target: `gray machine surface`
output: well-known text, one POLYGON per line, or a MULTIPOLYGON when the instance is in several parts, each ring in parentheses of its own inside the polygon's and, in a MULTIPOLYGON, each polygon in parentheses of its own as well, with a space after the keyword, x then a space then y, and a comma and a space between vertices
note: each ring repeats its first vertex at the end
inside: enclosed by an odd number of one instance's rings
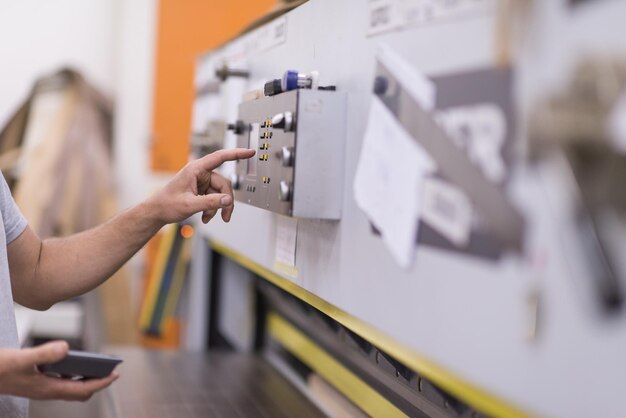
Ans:
MULTIPOLYGON (((247 68, 250 79, 227 79, 222 85, 211 115, 202 115, 197 101, 194 124, 203 117, 220 118, 230 123, 236 120, 242 92, 258 88, 287 69, 319 70, 323 84, 332 84, 347 95, 341 221, 298 218, 294 270, 289 274, 275 271, 310 292, 371 325, 394 340, 459 377, 532 414, 559 417, 624 417, 626 409, 618 401, 626 389, 626 375, 622 360, 626 343, 626 319, 623 310, 608 317, 597 310, 594 291, 588 288, 593 277, 577 233, 577 222, 571 206, 575 194, 558 158, 531 165, 525 159, 528 112, 539 97, 564 85, 568 74, 575 62, 589 51, 624 54, 626 3, 618 1, 593 1, 574 7, 567 1, 509 2, 524 6, 522 30, 507 38, 501 29, 518 27, 498 14, 495 1, 432 2, 344 0, 312 0, 294 11, 200 58, 197 68, 197 86, 204 85, 225 62, 247 68), (368 119, 376 68, 376 48, 381 43, 395 50, 414 70, 433 78, 502 66, 502 49, 510 48, 513 73, 514 118, 519 125, 512 136, 506 179, 500 189, 514 223, 507 230, 505 217, 497 221, 505 241, 516 243, 522 228, 523 238, 520 251, 505 251, 496 258, 477 257, 471 252, 450 251, 445 245, 424 245, 418 241, 414 261, 406 270, 397 264, 354 199, 353 186, 368 119), (386 29, 373 26, 373 5, 382 3, 392 6, 423 3, 436 4, 437 12, 409 23, 385 20, 386 29), (458 13, 444 9, 460 4, 458 13), (525 221, 518 224, 516 213, 525 221)), ((275 267, 281 215, 239 202, 229 225, 215 221, 201 228, 202 233, 271 270, 275 267)), ((226 146, 234 146, 237 140, 227 133, 226 146)), ((227 166, 224 174, 231 175, 235 169, 227 166)))
POLYGON ((237 147, 256 149, 257 153, 255 157, 246 161, 238 161, 232 183, 235 190, 235 197, 239 201, 283 215, 306 218, 339 219, 341 212, 343 181, 343 167, 345 143, 345 94, 341 92, 309 90, 302 89, 286 92, 273 96, 240 103, 237 123, 241 127, 237 137, 237 147), (272 125, 274 119, 280 126, 272 125))
POLYGON ((261 358, 257 356, 224 352, 198 353, 153 352, 132 348, 118 348, 113 351, 128 361, 120 367, 120 379, 108 391, 112 402, 103 405, 104 416, 113 418, 172 417, 213 417, 217 418, 258 417, 321 417, 326 416, 290 383, 261 358))

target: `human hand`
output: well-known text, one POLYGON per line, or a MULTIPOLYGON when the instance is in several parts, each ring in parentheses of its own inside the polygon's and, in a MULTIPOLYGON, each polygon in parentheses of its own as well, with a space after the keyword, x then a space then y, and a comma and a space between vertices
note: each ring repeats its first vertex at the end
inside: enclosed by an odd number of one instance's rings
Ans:
POLYGON ((96 392, 105 388, 119 377, 116 373, 104 378, 77 381, 47 376, 38 371, 37 365, 54 363, 66 357, 69 349, 67 343, 62 341, 56 341, 31 348, 19 349, 0 349, 0 392, 9 395, 41 400, 52 399, 86 401, 96 392))
POLYGON ((158 222, 165 224, 179 222, 184 220, 196 213, 202 212, 202 221, 207 224, 221 208, 222 219, 228 223, 234 210, 232 184, 221 175, 213 171, 227 161, 251 158, 255 154, 255 150, 243 149, 229 149, 227 150, 220 150, 189 163, 160 191, 147 201, 151 208, 149 212, 155 215, 158 222))

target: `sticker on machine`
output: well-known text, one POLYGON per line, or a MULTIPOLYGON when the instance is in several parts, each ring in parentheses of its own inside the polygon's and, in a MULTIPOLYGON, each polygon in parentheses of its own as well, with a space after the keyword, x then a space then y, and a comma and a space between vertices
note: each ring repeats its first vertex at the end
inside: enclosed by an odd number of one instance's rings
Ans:
POLYGON ((368 4, 367 25, 366 35, 372 36, 396 30, 402 30, 407 28, 423 26, 443 21, 454 21, 485 16, 495 12, 497 3, 493 0, 369 0, 368 4))
POLYGON ((297 232, 298 228, 297 219, 283 216, 277 216, 276 221, 276 233, 275 256, 274 269, 281 273, 296 279, 298 272, 296 265, 297 232))
POLYGON ((456 187, 451 184, 440 179, 431 177, 424 180, 422 187, 422 200, 421 217, 422 221, 426 223, 457 246, 464 246, 468 244, 470 236, 472 219, 472 206, 470 201, 464 193, 456 187))

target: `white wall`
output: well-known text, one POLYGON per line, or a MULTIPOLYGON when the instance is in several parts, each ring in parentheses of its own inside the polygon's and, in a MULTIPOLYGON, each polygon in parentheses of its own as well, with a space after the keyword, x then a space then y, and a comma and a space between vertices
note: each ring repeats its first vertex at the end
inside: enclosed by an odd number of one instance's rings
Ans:
POLYGON ((84 73, 92 82, 106 93, 111 93, 115 84, 114 61, 114 12, 116 1, 106 0, 0 0, 0 126, 2 126, 28 93, 34 80, 65 65, 71 65, 84 73))
MULTIPOLYGON (((118 0, 116 12, 118 29, 115 35, 115 65, 116 81, 114 91, 116 102, 116 110, 114 132, 115 138, 114 157, 120 207, 125 208, 140 202, 152 192, 151 177, 149 167, 150 138, 152 122, 152 106, 154 79, 155 43, 157 8, 158 0, 118 0)), ((141 253, 130 262, 132 300, 139 301, 141 292, 141 281, 144 267, 141 253)))
MULTIPOLYGON (((0 127, 4 125, 28 94, 35 80, 64 66, 71 66, 82 72, 88 80, 115 101, 114 148, 115 176, 118 187, 120 208, 125 208, 145 198, 154 187, 148 183, 153 180, 149 173, 149 142, 151 127, 155 30, 158 0, 0 0, 0 127)), ((131 265, 134 282, 141 277, 142 264, 139 257, 131 265)))
POLYGON ((115 141, 115 150, 116 176, 120 198, 120 206, 124 208, 137 203, 147 197, 151 191, 149 171, 150 139, 152 120, 152 104, 154 80, 155 42, 157 7, 158 0, 136 0, 130 1, 118 0, 117 11, 117 30, 115 34, 115 72, 117 76, 114 92, 116 98, 115 141))
POLYGON ((79 70, 97 87, 114 100, 116 106, 115 145, 116 178, 120 194, 120 207, 126 207, 136 203, 147 195, 149 140, 151 126, 155 30, 156 26, 157 0, 0 0, 0 127, 4 124, 28 94, 35 80, 64 66, 71 66, 79 70))

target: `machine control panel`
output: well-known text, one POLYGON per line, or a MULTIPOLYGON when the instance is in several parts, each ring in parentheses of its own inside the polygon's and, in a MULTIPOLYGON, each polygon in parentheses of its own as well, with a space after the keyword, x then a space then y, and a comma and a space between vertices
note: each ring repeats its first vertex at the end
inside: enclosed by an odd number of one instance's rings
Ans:
POLYGON ((237 162, 236 171, 231 180, 234 188, 236 200, 284 215, 305 218, 340 219, 342 205, 345 144, 345 115, 346 97, 342 92, 304 89, 297 89, 278 94, 244 102, 239 105, 238 125, 243 127, 237 135, 237 147, 256 149, 257 153, 252 159, 237 162))

